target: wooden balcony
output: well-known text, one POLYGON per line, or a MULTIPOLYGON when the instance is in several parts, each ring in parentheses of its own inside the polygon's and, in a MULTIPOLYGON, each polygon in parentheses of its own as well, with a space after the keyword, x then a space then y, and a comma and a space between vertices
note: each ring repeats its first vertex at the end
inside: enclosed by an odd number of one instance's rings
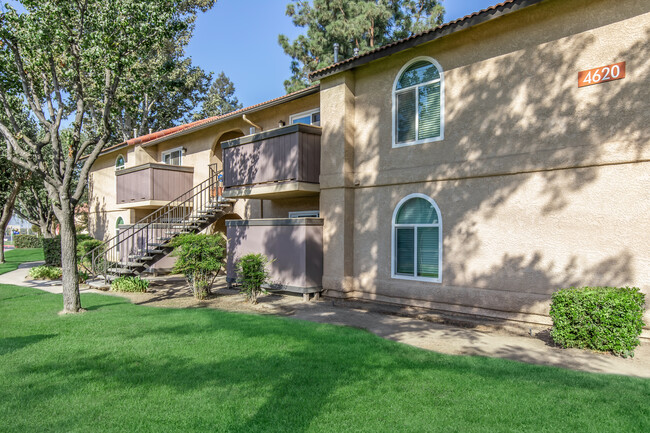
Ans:
POLYGON ((149 163, 138 166, 126 168, 116 172, 116 194, 118 208, 130 208, 151 209, 160 207, 175 199, 193 187, 193 167, 168 165, 159 163, 149 163))
POLYGON ((319 194, 320 156, 321 127, 296 124, 227 141, 222 144, 224 168, 224 197, 239 198, 281 198, 319 194))
POLYGON ((323 257, 323 220, 319 218, 290 218, 282 219, 226 220, 228 244, 227 277, 229 284, 236 281, 235 265, 238 258, 250 253, 263 253, 272 261, 269 266, 272 289, 301 293, 314 293, 322 291, 323 257))

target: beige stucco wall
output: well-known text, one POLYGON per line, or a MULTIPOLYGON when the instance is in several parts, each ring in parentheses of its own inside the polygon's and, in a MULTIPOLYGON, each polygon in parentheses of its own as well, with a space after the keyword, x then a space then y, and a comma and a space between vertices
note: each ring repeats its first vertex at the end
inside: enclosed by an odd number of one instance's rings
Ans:
MULTIPOLYGON (((167 150, 183 146, 187 150, 182 159, 182 166, 194 166, 194 185, 198 184, 209 177, 209 163, 217 163, 220 170, 222 166, 219 142, 234 136, 248 135, 251 125, 245 122, 240 115, 234 118, 191 133, 164 140, 157 144, 140 146, 132 146, 100 156, 91 170, 89 186, 91 190, 90 223, 90 233, 96 237, 103 238, 114 236, 115 223, 120 215, 126 224, 133 223, 150 213, 153 209, 118 209, 116 205, 116 184, 114 164, 117 156, 122 153, 126 159, 126 168, 152 162, 162 162, 162 153, 167 150)), ((248 119, 261 127, 264 131, 276 128, 281 120, 288 124, 291 115, 314 109, 319 107, 319 94, 314 94, 247 114, 248 119)), ((280 200, 266 201, 266 213, 270 215, 284 215, 293 210, 310 210, 318 208, 318 198, 311 197, 304 203, 291 199, 287 204, 280 200)), ((241 218, 260 218, 262 209, 261 201, 240 199, 233 206, 232 213, 241 218)), ((222 227, 225 233, 225 225, 219 224, 214 226, 222 227)))
POLYGON ((98 239, 107 240, 115 235, 117 219, 121 216, 125 224, 133 222, 133 211, 126 209, 117 209, 116 201, 115 160, 122 154, 125 158, 125 167, 130 167, 136 165, 133 149, 123 148, 100 156, 96 161, 89 176, 88 188, 89 204, 89 234, 98 239))
POLYGON ((321 209, 324 215, 325 271, 323 283, 331 296, 350 296, 545 323, 550 292, 568 285, 635 285, 650 293, 650 144, 650 43, 650 11, 646 2, 601 0, 550 0, 537 5, 321 81, 321 113, 324 128, 321 173, 321 209), (395 206, 406 194, 425 193, 434 199, 443 213, 443 275, 441 284, 390 279, 391 217, 395 206), (445 137, 440 141, 392 149, 392 87, 399 69, 416 56, 430 56, 440 63, 444 71, 445 99, 445 137), (626 79, 578 89, 577 71, 627 61, 626 79))

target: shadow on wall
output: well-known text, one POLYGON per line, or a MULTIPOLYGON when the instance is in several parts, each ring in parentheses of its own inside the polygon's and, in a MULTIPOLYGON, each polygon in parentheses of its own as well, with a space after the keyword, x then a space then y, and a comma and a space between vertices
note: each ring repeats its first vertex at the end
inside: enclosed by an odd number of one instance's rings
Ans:
MULTIPOLYGON (((497 254, 487 271, 475 272, 470 265, 494 245, 499 252, 499 239, 486 239, 482 232, 486 225, 502 228, 503 243, 511 244, 510 228, 518 223, 514 215, 502 215, 522 196, 527 198, 526 207, 518 210, 528 216, 525 221, 544 220, 546 225, 556 216, 570 214, 573 193, 584 191, 597 181, 600 171, 592 167, 615 154, 623 154, 628 162, 647 158, 643 150, 649 141, 647 113, 649 109, 650 91, 644 80, 650 73, 650 45, 641 41, 621 50, 614 58, 626 61, 630 72, 625 80, 577 89, 577 70, 574 53, 594 48, 599 42, 591 33, 490 59, 491 66, 474 64, 453 71, 453 89, 451 79, 446 82, 446 128, 444 141, 392 150, 388 140, 379 137, 383 125, 390 115, 363 101, 371 95, 357 94, 357 124, 363 124, 367 135, 356 138, 368 147, 355 154, 356 180, 364 187, 397 184, 380 193, 368 193, 357 189, 354 209, 356 261, 354 275, 359 277, 360 290, 390 278, 390 220, 394 205, 407 194, 408 182, 415 183, 408 193, 417 192, 428 194, 441 206, 443 221, 443 286, 458 286, 517 291, 545 295, 565 286, 635 284, 639 254, 648 254, 628 245, 614 243, 607 251, 584 251, 570 243, 553 245, 552 249, 565 251, 557 256, 546 256, 549 248, 527 248, 528 253, 497 254), (411 174, 427 171, 423 187, 411 174), (538 186, 532 188, 529 181, 533 175, 538 186), (358 251, 358 240, 365 250, 358 251), (474 181, 456 180, 474 177, 474 181), (422 157, 435 154, 436 159, 422 157)), ((574 228, 565 219, 556 223, 553 236, 556 241, 574 228)), ((606 215, 616 197, 601 197, 597 217, 606 215)), ((541 238, 533 241, 548 247, 548 239, 541 238)), ((341 206, 333 206, 331 213, 343 212, 341 206)), ((520 235, 531 227, 517 227, 520 235)), ((614 234, 618 228, 610 225, 608 229, 614 234)), ((334 234, 340 227, 328 227, 334 234)), ((642 208, 649 203, 637 203, 642 208)))
MULTIPOLYGON (((323 270, 322 241, 322 225, 270 225, 260 226, 232 227, 229 233, 228 241, 229 263, 234 265, 241 256, 251 253, 263 253, 272 262, 269 267, 273 284, 297 287, 321 287, 321 281, 323 270)), ((235 277, 231 270, 230 277, 235 277)))
POLYGON ((108 227, 108 221, 106 207, 106 197, 95 197, 94 192, 94 182, 91 176, 88 182, 88 195, 91 205, 89 213, 88 231, 93 238, 101 240, 106 240, 113 235, 110 227, 108 227))

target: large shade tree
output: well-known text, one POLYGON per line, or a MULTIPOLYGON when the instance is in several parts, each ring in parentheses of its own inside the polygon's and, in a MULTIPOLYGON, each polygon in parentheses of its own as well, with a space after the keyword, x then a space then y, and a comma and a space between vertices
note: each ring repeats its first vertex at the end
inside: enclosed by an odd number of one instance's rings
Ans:
POLYGON ((308 73, 333 63, 333 45, 339 43, 341 59, 353 56, 356 48, 360 54, 378 47, 436 26, 442 23, 444 11, 440 0, 294 0, 287 5, 286 14, 291 17, 294 25, 306 29, 306 33, 291 41, 284 35, 279 35, 279 44, 292 59, 291 67, 292 77, 284 82, 287 93, 309 86, 308 73))
POLYGON ((5 141, 7 159, 16 165, 42 178, 60 227, 61 235, 63 279, 63 313, 78 312, 81 308, 78 284, 74 211, 83 195, 89 170, 113 133, 113 117, 120 109, 118 96, 126 84, 124 79, 145 81, 149 78, 132 73, 141 61, 188 27, 188 17, 211 1, 166 0, 21 0, 20 12, 8 7, 0 14, 0 105, 5 115, 0 121, 0 133, 5 141), (41 133, 36 137, 30 136, 18 122, 19 111, 26 109, 36 122, 41 133), (15 109, 9 102, 12 97, 21 100, 20 110, 15 109))

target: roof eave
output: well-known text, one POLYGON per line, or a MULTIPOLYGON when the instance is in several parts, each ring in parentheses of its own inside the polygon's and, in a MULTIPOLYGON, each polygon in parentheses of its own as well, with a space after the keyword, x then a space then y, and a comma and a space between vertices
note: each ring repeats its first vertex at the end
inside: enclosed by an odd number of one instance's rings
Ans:
POLYGON ((500 6, 502 7, 494 9, 489 8, 473 16, 462 18, 440 26, 439 27, 421 35, 405 39, 388 45, 384 48, 381 47, 376 50, 349 60, 342 62, 312 73, 309 77, 313 82, 332 75, 353 69, 379 59, 432 41, 489 21, 544 1, 545 0, 520 0, 500 6))
POLYGON ((239 111, 233 112, 232 115, 226 115, 213 121, 185 129, 175 133, 141 144, 139 145, 144 148, 156 145, 167 140, 183 136, 215 125, 242 115, 251 113, 288 102, 297 99, 314 94, 319 92, 319 86, 311 86, 302 91, 298 91, 285 98, 280 98, 246 109, 239 111))

